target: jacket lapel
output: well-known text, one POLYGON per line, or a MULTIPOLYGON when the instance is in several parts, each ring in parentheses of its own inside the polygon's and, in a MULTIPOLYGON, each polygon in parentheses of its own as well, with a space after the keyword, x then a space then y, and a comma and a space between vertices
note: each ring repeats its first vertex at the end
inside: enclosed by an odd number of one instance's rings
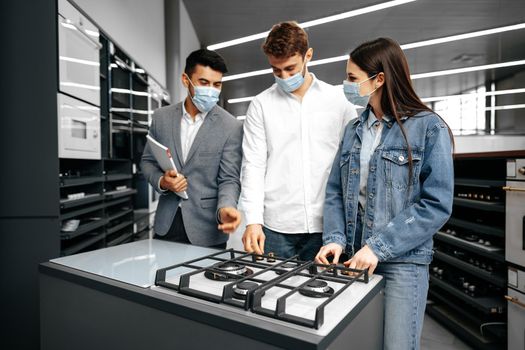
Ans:
POLYGON ((175 151, 176 155, 179 165, 178 170, 184 166, 184 162, 182 158, 181 134, 182 108, 182 103, 177 104, 175 111, 175 114, 172 119, 173 141, 174 139, 175 151))
MULTIPOLYGON (((214 107, 208 114, 205 118, 203 124, 199 129, 191 147, 188 153, 185 164, 189 164, 203 140, 207 138, 214 126, 216 118, 218 117, 217 108, 218 107, 214 107)), ((180 135, 179 139, 180 141, 180 135)), ((180 130, 179 133, 180 134, 180 130)))

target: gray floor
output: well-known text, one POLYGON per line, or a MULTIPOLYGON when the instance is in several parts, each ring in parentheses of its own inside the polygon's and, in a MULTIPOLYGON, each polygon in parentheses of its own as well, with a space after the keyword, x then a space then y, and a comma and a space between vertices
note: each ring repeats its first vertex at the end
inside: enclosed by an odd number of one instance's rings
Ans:
POLYGON ((428 315, 425 315, 422 334, 421 345, 421 350, 466 350, 473 349, 464 343, 440 324, 428 315))

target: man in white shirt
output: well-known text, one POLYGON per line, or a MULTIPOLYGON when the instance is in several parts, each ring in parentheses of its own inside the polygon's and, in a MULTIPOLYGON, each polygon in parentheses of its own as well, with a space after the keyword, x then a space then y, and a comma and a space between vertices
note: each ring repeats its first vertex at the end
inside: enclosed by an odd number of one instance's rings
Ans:
POLYGON ((263 49, 273 70, 276 83, 255 97, 249 107, 244 125, 242 179, 243 188, 241 198, 245 212, 247 227, 243 237, 245 251, 258 253, 271 252, 280 257, 298 255, 301 260, 312 260, 322 245, 322 215, 327 179, 347 122, 357 116, 355 109, 346 99, 340 89, 321 81, 308 71, 307 64, 312 58, 313 49, 309 48, 307 33, 295 22, 283 22, 274 26, 265 41, 263 49))

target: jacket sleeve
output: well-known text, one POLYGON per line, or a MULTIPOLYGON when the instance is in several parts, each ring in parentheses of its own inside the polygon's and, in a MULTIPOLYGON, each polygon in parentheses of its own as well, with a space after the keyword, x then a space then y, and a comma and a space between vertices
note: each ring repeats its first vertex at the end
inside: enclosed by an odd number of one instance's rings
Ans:
POLYGON ((452 211, 454 177, 453 170, 452 145, 447 127, 444 123, 440 122, 427 131, 424 155, 420 176, 420 195, 418 200, 406 208, 391 220, 387 225, 376 232, 366 240, 367 244, 378 257, 380 261, 386 261, 397 257, 419 246, 434 235, 448 220, 452 211))
MULTIPOLYGON (((141 160, 140 167, 146 179, 151 185, 155 190, 161 194, 165 194, 170 191, 164 191, 160 189, 160 179, 164 173, 158 164, 151 150, 148 142, 147 141, 143 152, 141 160)), ((150 127, 149 133, 153 138, 157 140, 156 125, 157 127, 155 112, 152 117, 152 123, 150 127)))
POLYGON ((241 187, 240 178, 240 172, 242 157, 242 133, 243 135, 242 124, 240 121, 235 120, 234 129, 230 134, 223 148, 219 168, 217 181, 218 183, 218 203, 217 210, 226 207, 237 207, 241 187))
POLYGON ((327 184, 323 213, 323 244, 336 243, 342 246, 344 252, 347 242, 345 224, 344 200, 342 191, 341 180, 341 171, 340 166, 341 152, 343 143, 342 141, 334 160, 327 184))

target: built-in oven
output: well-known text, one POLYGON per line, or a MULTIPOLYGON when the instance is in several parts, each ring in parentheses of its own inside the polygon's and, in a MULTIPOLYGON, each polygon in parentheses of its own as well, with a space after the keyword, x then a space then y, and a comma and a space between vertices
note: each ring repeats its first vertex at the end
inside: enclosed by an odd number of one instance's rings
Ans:
POLYGON ((504 188, 506 192, 506 223, 505 242, 506 240, 505 253, 506 259, 509 264, 508 269, 508 292, 506 298, 508 301, 508 350, 521 350, 525 349, 525 159, 513 159, 507 161, 507 182, 504 188))
POLYGON ((89 159, 101 159, 100 127, 100 108, 61 93, 57 93, 58 112, 59 158, 89 159))
POLYGON ((102 46, 99 41, 99 31, 97 27, 85 17, 85 16, 66 0, 58 0, 59 65, 59 90, 65 93, 97 106, 100 106, 100 50, 102 46))

